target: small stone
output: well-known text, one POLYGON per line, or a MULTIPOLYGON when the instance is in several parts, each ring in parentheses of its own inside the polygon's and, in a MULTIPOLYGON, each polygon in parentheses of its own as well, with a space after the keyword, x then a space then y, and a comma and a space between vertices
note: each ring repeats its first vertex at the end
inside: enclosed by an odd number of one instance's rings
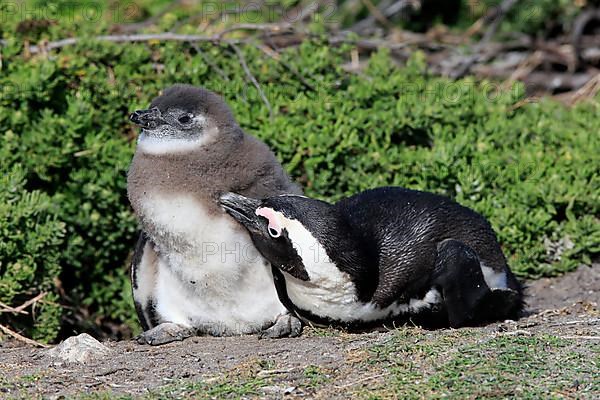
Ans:
POLYGON ((290 394, 292 394, 296 389, 296 387, 292 386, 293 387, 289 387, 285 388, 284 393, 285 395, 290 394))
POLYGON ((106 356, 110 353, 110 349, 88 334, 84 333, 77 336, 70 337, 51 349, 47 351, 47 355, 53 358, 57 358, 63 361, 70 362, 86 363, 95 358, 106 356))
POLYGON ((276 394, 281 393, 284 389, 284 388, 274 385, 270 386, 264 386, 259 389, 264 393, 269 394, 276 394))

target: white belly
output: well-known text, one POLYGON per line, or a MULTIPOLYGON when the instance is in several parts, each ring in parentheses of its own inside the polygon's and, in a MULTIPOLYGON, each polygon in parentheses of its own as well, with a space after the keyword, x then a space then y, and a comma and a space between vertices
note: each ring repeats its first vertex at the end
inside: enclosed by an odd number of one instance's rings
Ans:
POLYGON ((423 299, 410 299, 408 303, 394 303, 387 307, 382 308, 373 303, 358 302, 353 283, 349 279, 338 279, 326 282, 320 280, 316 284, 312 282, 305 282, 285 274, 288 297, 294 305, 303 310, 307 310, 318 316, 344 322, 363 321, 361 322, 377 321, 405 314, 415 314, 428 309, 442 301, 440 293, 434 289, 427 292, 423 299))
POLYGON ((278 299, 271 274, 271 267, 257 251, 245 231, 237 228, 235 221, 225 214, 212 216, 205 211, 201 203, 190 196, 164 196, 149 194, 142 206, 143 221, 153 221, 145 226, 160 254, 154 295, 157 313, 162 322, 174 322, 188 326, 201 327, 203 331, 216 334, 236 334, 256 332, 266 327, 285 309, 278 299))

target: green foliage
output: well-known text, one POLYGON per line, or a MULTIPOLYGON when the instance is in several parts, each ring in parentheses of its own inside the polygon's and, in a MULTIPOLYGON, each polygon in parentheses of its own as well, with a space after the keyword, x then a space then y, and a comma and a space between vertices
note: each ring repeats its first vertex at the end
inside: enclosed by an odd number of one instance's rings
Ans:
MULTIPOLYGON (((60 271, 59 252, 64 239, 65 225, 57 219, 51 210, 51 201, 48 195, 37 190, 30 191, 25 188, 25 169, 19 164, 10 165, 4 161, 0 165, 0 303, 17 306, 42 293, 47 293, 36 306, 36 315, 27 315, 17 314, 9 319, 9 313, 0 314, 0 323, 5 323, 6 318, 15 327, 27 330, 33 337, 42 340, 54 339, 58 331, 61 308, 56 302, 56 295, 51 292, 54 285, 53 280, 57 278, 60 271)), ((4 145, 0 150, 3 159, 8 146, 4 145)), ((3 139, 10 141, 11 132, 6 132, 3 139)))
MULTIPOLYGON (((598 254, 600 189, 598 169, 599 129, 597 101, 568 109, 550 101, 522 105, 522 88, 503 90, 493 82, 452 81, 428 76, 418 54, 406 68, 396 69, 385 51, 375 54, 362 74, 347 73, 341 66, 348 62, 350 46, 335 49, 318 39, 284 52, 279 62, 252 45, 242 46, 245 58, 273 108, 273 119, 255 87, 248 80, 235 53, 227 45, 199 44, 199 52, 190 44, 167 42, 116 44, 87 41, 30 58, 23 52, 22 35, 3 31, 8 44, 1 49, 0 100, 0 169, 2 176, 0 198, 0 300, 14 306, 42 291, 51 291, 36 308, 36 321, 10 320, 12 326, 29 329, 35 338, 52 339, 61 320, 66 331, 73 328, 89 330, 99 325, 127 334, 126 326, 135 327, 126 265, 136 236, 136 223, 126 199, 126 172, 134 150, 135 130, 127 121, 128 111, 147 106, 160 89, 177 82, 201 85, 224 95, 244 129, 266 141, 310 196, 331 200, 380 185, 398 185, 446 194, 490 218, 513 268, 520 277, 552 275, 568 270, 598 254), (574 244, 561 251, 548 250, 543 241, 558 243, 567 239, 574 244)), ((51 26, 36 37, 65 37, 78 19, 51 26)))
POLYGON ((306 185, 308 194, 329 199, 335 199, 367 188, 391 184, 432 191, 450 196, 486 215, 496 230, 513 267, 519 275, 533 277, 553 274, 571 269, 580 262, 589 262, 590 254, 597 254, 600 231, 598 225, 599 156, 595 149, 600 145, 598 137, 599 121, 593 117, 598 103, 567 109, 550 101, 514 108, 522 93, 518 86, 506 92, 491 82, 476 83, 469 79, 453 82, 425 76, 418 62, 398 73, 382 51, 373 57, 363 77, 351 77, 343 89, 329 92, 327 98, 301 98, 290 106, 287 117, 279 119, 259 131, 265 138, 276 137, 271 143, 290 160, 288 167, 306 185), (543 238, 555 241, 567 236, 574 244, 557 263, 549 264, 543 238))
MULTIPOLYGON (((541 36, 552 36, 570 31, 573 22, 578 13, 583 9, 594 5, 598 1, 546 0, 523 0, 515 2, 504 16, 499 25, 498 33, 508 38, 513 37, 517 32, 541 36)), ((404 11, 389 18, 391 24, 407 30, 416 31, 425 31, 437 25, 445 25, 454 30, 464 30, 472 26, 478 20, 487 16, 493 16, 498 10, 504 0, 421 0, 418 8, 407 7, 404 11)), ((362 2, 356 2, 340 0, 330 21, 341 21, 343 26, 350 27, 370 14, 368 7, 362 2)), ((382 1, 373 0, 373 4, 382 4, 382 1)))
MULTIPOLYGON (((577 14, 585 6, 584 2, 577 2, 570 0, 527 0, 525 1, 519 1, 511 8, 501 26, 500 32, 508 33, 521 32, 543 36, 553 31, 566 31, 570 30, 572 22, 577 14)), ((501 2, 500 0, 485 0, 482 2, 472 2, 471 11, 473 16, 479 16, 483 15, 491 9, 498 6, 501 2)))

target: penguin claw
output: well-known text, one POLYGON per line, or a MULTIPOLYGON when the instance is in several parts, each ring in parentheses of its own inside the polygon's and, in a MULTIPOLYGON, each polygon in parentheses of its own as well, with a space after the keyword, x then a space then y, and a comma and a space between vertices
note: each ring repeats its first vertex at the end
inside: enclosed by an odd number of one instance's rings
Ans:
POLYGON ((194 335, 194 329, 174 323, 166 322, 168 323, 162 323, 149 330, 142 333, 134 339, 140 344, 161 345, 176 341, 181 341, 194 335))
POLYGON ((278 316, 275 322, 272 326, 267 329, 262 331, 259 335, 259 339, 273 339, 287 337, 295 337, 299 336, 302 332, 302 324, 301 320, 294 316, 290 314, 283 314, 278 316))

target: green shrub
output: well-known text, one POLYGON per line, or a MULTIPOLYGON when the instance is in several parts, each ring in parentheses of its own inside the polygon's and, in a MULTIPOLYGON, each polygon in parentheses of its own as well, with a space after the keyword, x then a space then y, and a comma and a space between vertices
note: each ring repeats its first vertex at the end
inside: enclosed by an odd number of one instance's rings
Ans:
MULTIPOLYGON (((57 303, 57 296, 53 289, 55 285, 54 280, 60 272, 59 257, 60 247, 63 243, 65 227, 51 211, 51 201, 48 195, 39 191, 29 191, 25 189, 25 171, 21 165, 2 162, 0 166, 0 303, 17 306, 41 294, 46 293, 35 306, 35 316, 30 313, 24 316, 20 314, 2 313, 0 323, 9 321, 12 326, 26 331, 36 339, 50 340, 55 337, 59 329, 61 308, 57 303)), ((4 140, 10 143, 15 138, 11 131, 4 133, 4 140)), ((1 150, 8 151, 10 144, 5 144, 1 150)))
MULTIPOLYGON (((555 34, 558 32, 566 32, 570 31, 572 23, 577 14, 584 8, 586 2, 579 2, 568 0, 527 0, 525 1, 517 1, 510 10, 501 24, 499 29, 500 33, 513 34, 517 32, 543 36, 555 34)), ((500 0, 485 0, 481 2, 472 2, 463 6, 469 12, 465 12, 466 21, 470 20, 474 17, 479 17, 484 15, 495 7, 497 7, 503 2, 500 0)))
MULTIPOLYGON (((0 301, 15 306, 43 291, 50 292, 36 308, 36 318, 1 320, 43 341, 55 337, 59 323, 65 331, 103 329, 105 333, 127 335, 136 327, 127 275, 127 263, 136 235, 136 223, 126 199, 126 173, 134 148, 136 131, 127 121, 128 111, 147 106, 160 89, 177 82, 206 86, 226 96, 243 128, 267 142, 309 195, 330 200, 380 185, 398 185, 446 194, 488 216, 516 273, 523 278, 554 275, 571 269, 599 253, 600 231, 598 220, 600 202, 598 101, 567 109, 551 101, 521 105, 522 89, 500 90, 496 84, 465 79, 458 82, 428 76, 418 54, 406 68, 396 69, 385 50, 373 55, 366 70, 357 75, 344 71, 352 47, 333 48, 318 40, 303 43, 298 49, 285 51, 278 62, 250 44, 241 48, 273 111, 273 119, 255 87, 248 80, 237 56, 228 45, 199 44, 200 53, 188 44, 165 42, 114 44, 89 41, 48 53, 26 57, 20 40, 6 32, 8 44, 1 49, 0 104, 0 169, 3 177, 0 198, 0 301), (551 249, 548 243, 569 243, 561 253, 551 249), (296 71, 303 75, 308 84, 302 82, 296 71)), ((40 36, 59 37, 69 35, 59 24, 40 36)))

